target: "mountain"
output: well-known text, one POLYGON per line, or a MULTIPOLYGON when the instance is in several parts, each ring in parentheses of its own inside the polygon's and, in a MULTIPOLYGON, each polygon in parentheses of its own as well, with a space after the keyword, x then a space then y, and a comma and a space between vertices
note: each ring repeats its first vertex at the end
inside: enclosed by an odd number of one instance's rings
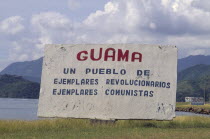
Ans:
POLYGON ((179 102, 183 102, 185 97, 204 97, 204 91, 205 93, 205 101, 209 101, 210 99, 210 76, 206 76, 208 77, 204 77, 193 80, 183 80, 178 82, 177 89, 177 93, 176 98, 177 96, 176 100, 179 102))
POLYGON ((210 98, 210 65, 205 65, 201 64, 203 65, 196 65, 192 67, 186 69, 178 73, 178 77, 177 92, 177 101, 184 101, 184 98, 187 97, 204 97, 204 91, 205 93, 206 99, 204 100, 208 101, 210 98))
POLYGON ((179 59, 178 62, 178 70, 179 72, 190 67, 200 64, 210 65, 210 56, 198 55, 194 55, 196 56, 189 56, 185 58, 179 59))
POLYGON ((183 80, 194 80, 198 78, 200 78, 206 76, 210 76, 210 65, 209 65, 199 64, 201 65, 196 65, 186 69, 180 72, 178 72, 178 81, 183 80))
POLYGON ((37 99, 39 97, 39 93, 40 87, 39 83, 32 82, 24 79, 20 76, 10 75, 4 74, 6 75, 0 75, 0 97, 3 98, 30 98, 37 99))
POLYGON ((16 75, 21 76, 26 79, 32 81, 40 83, 41 78, 42 64, 43 58, 39 58, 39 59, 31 61, 19 62, 13 63, 11 64, 2 71, 0 73, 2 76, 3 74, 16 75))

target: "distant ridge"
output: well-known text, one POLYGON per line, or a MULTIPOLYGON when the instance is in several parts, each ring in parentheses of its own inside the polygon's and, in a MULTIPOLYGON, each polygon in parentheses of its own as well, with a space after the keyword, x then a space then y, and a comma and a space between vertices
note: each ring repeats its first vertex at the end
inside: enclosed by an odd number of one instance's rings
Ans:
POLYGON ((13 63, 8 66, 3 70, 0 73, 1 75, 5 74, 12 75, 16 75, 21 76, 26 79, 30 81, 39 82, 40 84, 41 77, 42 67, 42 63, 43 59, 42 57, 38 59, 37 60, 21 62, 17 62, 13 63))
POLYGON ((189 56, 185 58, 179 59, 178 62, 178 71, 181 71, 190 67, 200 64, 210 65, 210 55, 208 56, 200 55, 196 55, 194 56, 189 56))

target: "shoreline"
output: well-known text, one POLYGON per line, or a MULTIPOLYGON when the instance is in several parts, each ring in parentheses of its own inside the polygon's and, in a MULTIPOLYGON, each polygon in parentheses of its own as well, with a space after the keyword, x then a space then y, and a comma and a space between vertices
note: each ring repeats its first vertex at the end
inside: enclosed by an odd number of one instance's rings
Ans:
POLYGON ((202 108, 188 107, 176 107, 175 111, 189 112, 199 114, 203 114, 210 115, 210 109, 202 108))

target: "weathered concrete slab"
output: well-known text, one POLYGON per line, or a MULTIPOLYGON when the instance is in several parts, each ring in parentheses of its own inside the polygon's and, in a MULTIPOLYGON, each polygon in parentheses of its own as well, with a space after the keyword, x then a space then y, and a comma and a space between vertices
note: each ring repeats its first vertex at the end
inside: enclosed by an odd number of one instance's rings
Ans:
POLYGON ((107 120, 112 119, 148 119, 169 120, 175 117, 176 82, 177 76, 177 48, 173 46, 145 45, 121 44, 110 45, 109 43, 105 45, 46 45, 43 66, 41 86, 38 112, 38 116, 43 117, 65 117, 80 118, 103 119, 107 120))

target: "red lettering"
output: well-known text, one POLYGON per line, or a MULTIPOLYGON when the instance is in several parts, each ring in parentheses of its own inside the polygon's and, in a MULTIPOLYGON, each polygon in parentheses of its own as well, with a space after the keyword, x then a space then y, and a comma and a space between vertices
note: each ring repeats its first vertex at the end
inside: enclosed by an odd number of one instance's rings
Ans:
POLYGON ((98 61, 102 59, 105 61, 123 61, 128 62, 130 60, 132 62, 139 61, 137 62, 142 62, 142 54, 138 52, 129 52, 129 50, 125 50, 124 53, 122 49, 117 49, 117 51, 113 48, 107 48, 104 53, 103 48, 100 48, 99 53, 99 55, 97 50, 97 53, 95 49, 91 49, 90 51, 82 51, 77 54, 77 60, 80 61, 86 61, 88 58, 93 61, 98 61))
POLYGON ((133 63, 136 59, 137 60, 140 62, 142 61, 142 54, 137 52, 133 52, 132 54, 132 58, 131 60, 133 63), (136 56, 137 56, 137 57, 136 58, 136 56))
POLYGON ((102 48, 100 48, 99 57, 97 58, 94 57, 94 49, 91 49, 90 56, 90 57, 93 61, 97 61, 101 59, 102 55, 102 48))
POLYGON ((123 55, 122 49, 118 49, 118 57, 117 61, 122 61, 120 60, 124 61, 122 60, 128 61, 129 54, 129 50, 126 50, 124 54, 123 55))
POLYGON ((86 55, 89 53, 87 51, 82 51, 77 54, 77 58, 79 61, 83 61, 87 60, 88 57, 86 56, 81 57, 82 52, 83 53, 86 55))
POLYGON ((107 48, 109 49, 106 49, 104 59, 104 61, 107 61, 109 57, 110 59, 111 57, 112 61, 115 61, 115 49, 111 48, 107 48), (109 53, 111 52, 112 52, 110 56, 109 53))

